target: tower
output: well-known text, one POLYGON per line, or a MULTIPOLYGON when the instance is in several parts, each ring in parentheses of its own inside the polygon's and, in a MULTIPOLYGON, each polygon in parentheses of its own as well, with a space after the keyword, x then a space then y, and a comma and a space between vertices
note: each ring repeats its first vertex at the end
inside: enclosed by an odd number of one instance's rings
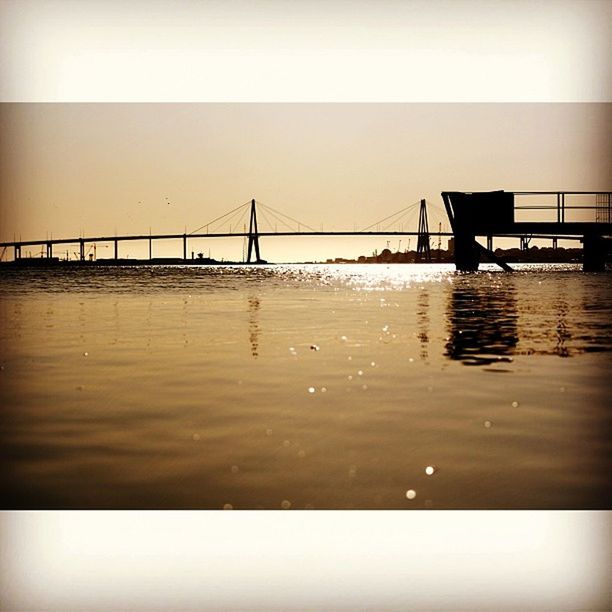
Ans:
POLYGON ((428 217, 427 215, 426 200, 421 198, 419 212, 418 235, 416 260, 420 262, 423 258, 427 262, 431 262, 431 257, 430 238, 428 226, 428 217))
POLYGON ((250 218, 248 240, 248 246, 247 263, 251 263, 253 245, 255 248, 255 263, 259 263, 261 262, 259 246, 259 238, 257 224, 256 203, 253 198, 251 202, 250 218))

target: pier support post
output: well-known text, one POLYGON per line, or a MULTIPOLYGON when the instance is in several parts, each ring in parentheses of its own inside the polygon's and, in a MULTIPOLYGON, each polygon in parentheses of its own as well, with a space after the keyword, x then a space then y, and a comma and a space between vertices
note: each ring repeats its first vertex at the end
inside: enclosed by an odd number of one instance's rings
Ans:
POLYGON ((605 270, 606 246, 606 242, 603 237, 595 234, 588 234, 583 236, 583 271, 588 272, 599 272, 605 270))
POLYGON ((467 272, 478 271, 480 259, 480 250, 475 240, 475 236, 471 234, 462 232, 455 234, 454 251, 455 263, 457 271, 467 272))

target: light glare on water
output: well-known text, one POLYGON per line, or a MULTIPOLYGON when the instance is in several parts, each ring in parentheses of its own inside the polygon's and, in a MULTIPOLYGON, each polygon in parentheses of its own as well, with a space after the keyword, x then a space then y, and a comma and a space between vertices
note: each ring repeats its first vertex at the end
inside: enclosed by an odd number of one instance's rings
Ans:
POLYGON ((583 273, 574 266, 525 266, 513 275, 494 271, 464 276, 443 265, 291 265, 252 267, 111 267, 2 270, 0 290, 0 389, 4 508, 210 508, 214 509, 399 508, 609 508, 610 449, 607 391, 612 339, 610 275, 583 273))

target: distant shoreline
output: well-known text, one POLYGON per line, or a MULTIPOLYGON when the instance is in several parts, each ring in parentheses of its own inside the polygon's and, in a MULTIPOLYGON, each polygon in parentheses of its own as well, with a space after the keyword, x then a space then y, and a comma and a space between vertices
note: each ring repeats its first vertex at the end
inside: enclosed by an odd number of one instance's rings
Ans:
MULTIPOLYGON (((363 261, 340 258, 324 261, 284 262, 269 262, 265 261, 257 262, 219 261, 210 259, 192 259, 184 260, 177 258, 134 259, 101 259, 89 261, 73 260, 63 260, 52 258, 33 258, 29 257, 11 261, 0 262, 0 268, 18 269, 47 268, 80 268, 103 267, 128 267, 165 266, 213 266, 217 267, 238 266, 285 265, 377 265, 400 264, 439 264, 443 265, 454 264, 453 260, 447 258, 438 260, 434 258, 430 261, 405 260, 401 261, 384 259, 363 261)), ((511 264, 521 263, 582 264, 582 256, 547 258, 529 257, 526 253, 519 257, 506 256, 504 259, 511 264)))

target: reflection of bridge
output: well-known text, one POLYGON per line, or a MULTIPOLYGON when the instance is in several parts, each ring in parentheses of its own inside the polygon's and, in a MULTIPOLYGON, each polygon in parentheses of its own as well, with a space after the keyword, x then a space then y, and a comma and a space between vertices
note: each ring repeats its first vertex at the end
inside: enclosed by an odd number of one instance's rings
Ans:
POLYGON ((189 233, 177 234, 148 234, 113 236, 96 236, 72 238, 1 242, 0 248, 14 248, 14 260, 22 259, 22 248, 29 246, 46 248, 45 258, 52 259, 54 246, 61 245, 79 245, 78 259, 85 262, 87 245, 102 243, 114 244, 113 259, 119 260, 119 244, 124 242, 147 241, 149 248, 149 259, 153 259, 153 242, 163 240, 180 240, 182 244, 182 260, 188 260, 188 241, 192 239, 241 237, 248 241, 248 251, 244 261, 260 263, 264 261, 261 256, 259 239, 263 237, 316 236, 417 236, 417 254, 426 260, 430 260, 430 237, 451 237, 452 233, 442 231, 440 222, 439 232, 429 233, 426 200, 416 202, 360 230, 346 231, 319 231, 302 222, 253 199, 189 233), (404 230, 402 221, 409 221, 412 214, 416 215, 418 210, 418 230, 414 231, 404 230), (260 226, 262 217, 268 229, 261 231, 260 226), (249 216, 248 230, 245 222, 249 216), (261 218, 258 223, 258 212, 261 218))

